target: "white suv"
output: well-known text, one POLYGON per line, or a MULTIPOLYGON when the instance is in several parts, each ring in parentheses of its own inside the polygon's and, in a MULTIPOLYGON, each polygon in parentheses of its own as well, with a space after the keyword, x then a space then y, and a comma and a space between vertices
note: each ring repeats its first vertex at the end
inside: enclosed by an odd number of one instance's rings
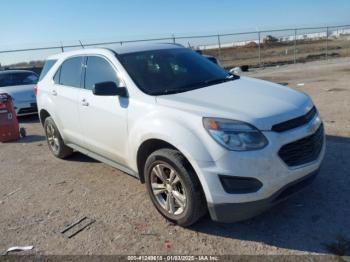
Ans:
POLYGON ((153 45, 123 47, 117 50, 101 49, 87 49, 59 54, 48 58, 36 91, 40 118, 45 130, 49 147, 55 157, 66 158, 75 150, 113 166, 137 178, 145 184, 153 204, 164 217, 183 226, 191 225, 209 210, 212 220, 224 222, 232 222, 250 218, 286 198, 309 184, 315 176, 324 157, 325 147, 324 128, 317 111, 311 100, 307 95, 284 86, 249 78, 232 75, 199 54, 180 45, 159 44, 153 45))

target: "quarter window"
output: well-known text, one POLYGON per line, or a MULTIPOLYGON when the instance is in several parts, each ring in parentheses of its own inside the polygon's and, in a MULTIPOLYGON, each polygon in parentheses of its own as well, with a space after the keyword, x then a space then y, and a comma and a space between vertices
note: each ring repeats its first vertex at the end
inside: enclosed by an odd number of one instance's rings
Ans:
POLYGON ((119 80, 116 74, 116 72, 109 62, 105 59, 101 57, 95 56, 91 56, 87 58, 87 64, 85 82, 85 88, 91 90, 93 89, 95 84, 97 83, 106 82, 114 82, 119 86, 120 81, 119 80))
POLYGON ((74 87, 80 87, 81 80, 81 76, 83 61, 83 57, 74 57, 65 61, 62 65, 60 71, 59 83, 62 85, 74 87))

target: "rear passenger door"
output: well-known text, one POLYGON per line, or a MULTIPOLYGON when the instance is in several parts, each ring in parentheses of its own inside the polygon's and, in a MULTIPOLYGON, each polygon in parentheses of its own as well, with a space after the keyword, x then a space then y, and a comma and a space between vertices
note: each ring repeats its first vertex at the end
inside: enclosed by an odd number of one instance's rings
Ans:
POLYGON ((125 158, 127 131, 127 108, 128 98, 113 96, 95 96, 92 91, 96 83, 107 82, 114 82, 119 86, 121 82, 117 75, 116 69, 107 58, 100 56, 88 56, 86 61, 85 74, 84 89, 81 89, 79 97, 80 117, 82 125, 85 142, 89 150, 117 163, 121 164, 125 164, 125 158))
POLYGON ((51 91, 51 96, 56 108, 56 112, 57 120, 59 123, 61 133, 66 143, 72 143, 80 145, 83 145, 82 135, 82 131, 79 119, 78 106, 79 91, 81 88, 83 75, 82 77, 84 61, 84 56, 76 56, 68 59, 64 61, 54 77, 55 86, 51 91))

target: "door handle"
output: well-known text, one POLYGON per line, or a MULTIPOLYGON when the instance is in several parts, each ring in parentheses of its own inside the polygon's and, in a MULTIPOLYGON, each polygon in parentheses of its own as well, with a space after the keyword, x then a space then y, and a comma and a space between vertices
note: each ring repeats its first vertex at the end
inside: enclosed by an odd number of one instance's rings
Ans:
POLYGON ((57 91, 56 90, 52 90, 51 92, 53 96, 57 96, 57 91))
POLYGON ((82 99, 81 104, 82 102, 82 106, 89 106, 89 102, 85 99, 82 99))

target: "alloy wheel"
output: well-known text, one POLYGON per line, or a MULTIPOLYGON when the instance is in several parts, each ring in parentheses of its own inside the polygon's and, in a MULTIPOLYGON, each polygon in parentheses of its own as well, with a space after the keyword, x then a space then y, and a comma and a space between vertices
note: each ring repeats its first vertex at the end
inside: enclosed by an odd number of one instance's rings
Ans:
POLYGON ((162 208, 172 215, 181 215, 185 211, 187 199, 186 196, 186 191, 183 183, 181 179, 175 170, 168 164, 162 163, 154 166, 151 171, 151 186, 154 197, 162 208))
POLYGON ((51 149, 56 153, 59 151, 59 139, 56 133, 55 129, 51 123, 49 124, 48 124, 46 128, 46 132, 48 143, 51 149))

